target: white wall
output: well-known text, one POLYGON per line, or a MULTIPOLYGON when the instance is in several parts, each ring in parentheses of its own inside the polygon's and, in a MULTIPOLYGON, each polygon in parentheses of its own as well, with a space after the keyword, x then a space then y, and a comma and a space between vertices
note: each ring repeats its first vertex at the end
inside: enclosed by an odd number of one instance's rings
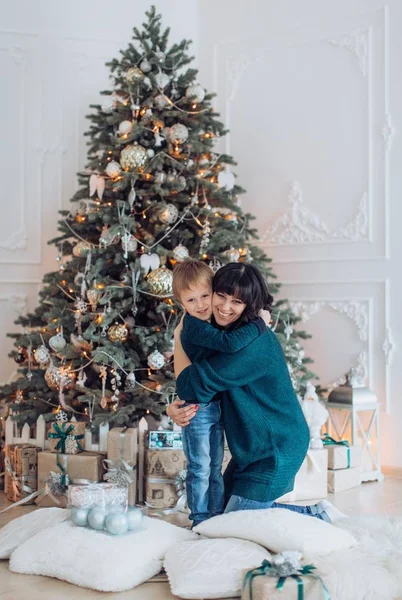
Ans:
POLYGON ((402 466, 402 447, 399 434, 402 424, 400 352, 402 333, 400 265, 401 241, 400 233, 402 182, 401 178, 402 142, 397 130, 402 118, 401 51, 402 4, 397 0, 341 0, 334 1, 310 0, 261 0, 208 2, 199 3, 201 81, 218 92, 217 106, 231 132, 222 148, 230 152, 239 163, 237 174, 247 193, 243 198, 243 207, 256 215, 261 244, 274 261, 274 269, 283 285, 282 295, 289 298, 305 321, 302 325, 315 336, 304 345, 325 385, 335 382, 352 366, 357 367, 367 383, 378 395, 382 408, 382 456, 384 465, 402 466))
MULTIPOLYGON (((264 249, 274 258, 274 267, 283 285, 282 292, 307 321, 302 325, 315 336, 305 344, 324 385, 336 381, 353 365, 358 365, 368 384, 377 393, 383 407, 382 432, 383 464, 402 467, 402 452, 398 434, 402 426, 402 407, 398 393, 402 386, 402 374, 398 368, 402 338, 402 319, 399 308, 402 295, 398 259, 401 255, 400 209, 402 143, 398 131, 402 116, 401 55, 402 4, 397 0, 389 0, 387 7, 381 0, 247 0, 218 0, 160 0, 156 3, 175 39, 191 38, 201 71, 200 83, 219 94, 216 103, 231 133, 222 144, 237 159, 239 181, 248 191, 242 200, 244 208, 254 213, 264 249)), ((57 210, 67 204, 76 189, 76 173, 84 164, 88 105, 98 100, 100 90, 108 86, 106 62, 129 42, 132 26, 142 23, 148 0, 71 0, 67 4, 58 0, 1 0, 0 62, 3 84, 1 103, 0 171, 2 183, 0 233, 0 335, 3 358, 12 345, 5 337, 18 311, 35 305, 42 274, 56 268, 54 248, 45 243, 56 234, 57 210)), ((0 381, 8 378, 14 367, 6 358, 0 364, 0 381)))

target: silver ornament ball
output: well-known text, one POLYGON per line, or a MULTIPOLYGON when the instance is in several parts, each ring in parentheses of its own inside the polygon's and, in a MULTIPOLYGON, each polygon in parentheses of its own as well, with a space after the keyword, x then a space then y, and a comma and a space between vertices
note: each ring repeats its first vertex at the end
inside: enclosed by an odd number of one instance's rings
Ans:
POLYGON ((34 350, 34 357, 37 362, 41 364, 46 364, 49 362, 50 358, 50 353, 48 349, 47 349, 45 345, 40 346, 34 350))
POLYGON ((144 59, 140 64, 140 69, 141 69, 143 73, 148 73, 151 71, 152 67, 152 66, 148 60, 144 59))
POLYGON ((103 530, 105 526, 105 521, 108 514, 106 511, 101 508, 95 507, 90 510, 88 516, 88 523, 91 528, 97 530, 103 530))
POLYGON ((130 507, 126 514, 128 525, 128 531, 136 531, 140 529, 142 525, 143 517, 141 510, 135 507, 130 507))
POLYGON ((150 354, 147 359, 148 366, 152 369, 160 369, 164 366, 166 361, 165 360, 164 356, 157 350, 156 350, 150 354))
POLYGON ((166 206, 162 208, 159 214, 159 218, 163 223, 172 224, 176 222, 179 213, 177 207, 173 204, 167 204, 166 206))
POLYGON ((186 89, 186 97, 189 99, 199 103, 203 101, 205 97, 205 92, 204 88, 200 85, 199 84, 195 84, 190 86, 186 89))
POLYGON ((169 134, 169 138, 172 142, 181 144, 185 142, 188 138, 189 134, 188 128, 184 125, 180 123, 178 123, 170 127, 169 134))
POLYGON ((118 130, 121 135, 132 133, 131 132, 133 128, 133 124, 131 121, 127 120, 120 122, 118 130))
POLYGON ((121 171, 121 167, 119 163, 115 161, 110 161, 105 170, 106 174, 111 178, 115 178, 119 175, 121 171))
POLYGON ((88 522, 88 515, 89 509, 80 507, 73 507, 71 511, 71 519, 75 525, 82 527, 86 526, 88 522))
POLYGON ((188 259, 189 257, 189 251, 184 245, 180 244, 174 248, 173 251, 173 256, 178 262, 182 262, 188 259))
POLYGON ((49 341, 49 345, 55 352, 59 352, 64 349, 66 345, 66 341, 64 337, 60 334, 51 337, 49 341))
POLYGON ((128 521, 125 513, 112 513, 108 514, 105 520, 105 525, 106 529, 110 534, 115 535, 120 535, 126 533, 128 529, 128 521))

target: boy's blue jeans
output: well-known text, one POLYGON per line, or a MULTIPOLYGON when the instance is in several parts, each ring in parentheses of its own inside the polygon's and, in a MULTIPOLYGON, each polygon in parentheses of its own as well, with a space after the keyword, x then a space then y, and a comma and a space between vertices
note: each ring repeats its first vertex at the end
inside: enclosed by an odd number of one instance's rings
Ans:
POLYGON ((214 401, 207 404, 200 404, 196 415, 190 421, 189 425, 182 429, 183 437, 183 448, 188 462, 187 469, 186 489, 188 505, 190 510, 190 519, 194 526, 211 517, 222 513, 224 505, 224 487, 221 469, 224 455, 224 433, 221 415, 220 401, 214 401))
POLYGON ((270 508, 282 508, 310 516, 312 516, 325 521, 330 522, 330 520, 326 513, 320 509, 317 505, 305 506, 278 503, 273 501, 267 502, 262 502, 249 499, 236 495, 231 495, 224 512, 231 512, 245 510, 254 510, 270 508))

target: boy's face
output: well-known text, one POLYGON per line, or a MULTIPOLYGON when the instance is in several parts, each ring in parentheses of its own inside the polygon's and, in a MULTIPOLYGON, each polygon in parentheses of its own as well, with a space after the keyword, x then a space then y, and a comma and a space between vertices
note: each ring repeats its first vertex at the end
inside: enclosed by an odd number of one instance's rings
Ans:
POLYGON ((210 282, 203 282, 198 285, 183 291, 181 294, 180 302, 189 315, 205 321, 209 320, 212 314, 212 287, 210 282))

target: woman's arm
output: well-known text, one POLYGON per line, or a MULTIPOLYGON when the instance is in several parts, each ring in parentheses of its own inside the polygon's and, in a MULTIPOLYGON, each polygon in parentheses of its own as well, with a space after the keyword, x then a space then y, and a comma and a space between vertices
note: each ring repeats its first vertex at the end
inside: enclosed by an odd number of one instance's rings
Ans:
POLYGON ((184 351, 181 342, 181 328, 177 327, 174 334, 174 368, 176 380, 184 369, 192 364, 190 360, 184 351))

